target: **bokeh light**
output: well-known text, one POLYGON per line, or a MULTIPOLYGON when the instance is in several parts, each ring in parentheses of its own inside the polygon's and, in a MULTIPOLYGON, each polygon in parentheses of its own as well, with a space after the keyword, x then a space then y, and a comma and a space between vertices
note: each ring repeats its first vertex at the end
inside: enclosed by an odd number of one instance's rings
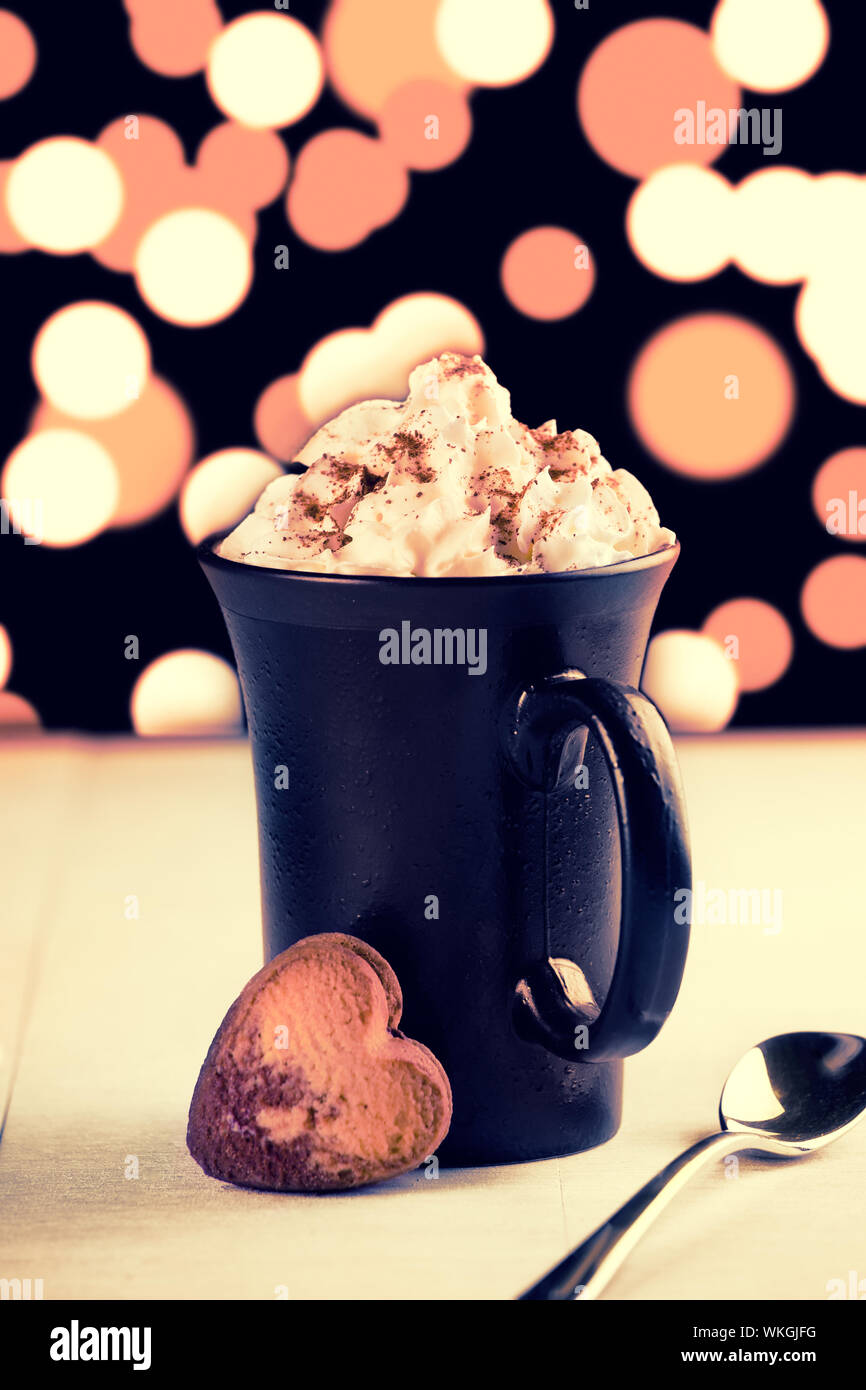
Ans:
POLYGON ((484 337, 474 316, 460 302, 443 295, 419 293, 405 296, 387 306, 369 329, 346 329, 324 337, 307 355, 299 373, 298 390, 302 409, 316 427, 353 401, 376 398, 403 399, 407 395, 408 374, 416 365, 447 349, 471 354, 484 352, 484 337))
POLYGON ((700 101, 706 110, 720 109, 726 112, 740 106, 740 89, 716 64, 708 34, 697 26, 675 19, 652 19, 630 23, 608 35, 593 51, 583 69, 578 86, 578 113, 584 133, 598 155, 613 167, 634 177, 643 177, 658 167, 674 162, 713 163, 726 148, 726 144, 676 143, 677 113, 683 111, 697 112, 700 101))
POLYGON ((318 43, 306 27, 289 15, 263 11, 239 17, 223 29, 210 48, 207 64, 207 83, 212 99, 225 114, 247 126, 258 128, 283 127, 297 121, 309 111, 318 99, 323 84, 323 65, 318 43))
POLYGON ((5 685, 11 672, 13 656, 11 640, 7 630, 4 626, 0 624, 0 689, 5 685))
POLYGON ((395 89, 385 101, 378 121, 381 138, 400 163, 415 170, 430 170, 445 167, 461 156, 472 135, 472 118, 467 100, 460 92, 443 82, 426 80, 408 83, 395 89))
POLYGON ((671 279, 699 279, 716 273, 730 257, 747 275, 774 285, 805 281, 796 306, 795 324, 800 341, 829 387, 838 395, 860 404, 866 403, 866 283, 861 271, 861 249, 866 239, 866 178, 842 172, 813 177, 798 169, 782 167, 756 171, 734 189, 710 171, 683 165, 667 167, 652 174, 634 194, 627 219, 629 237, 636 255, 656 273, 671 279))
MULTIPOLYGON (((103 446, 113 461, 118 477, 119 491, 111 522, 112 528, 133 526, 150 519, 164 509, 175 497, 194 454, 195 434, 192 419, 184 402, 172 386, 158 376, 151 375, 140 398, 119 414, 100 420, 87 421, 86 432, 103 446)), ((32 430, 80 428, 82 423, 43 402, 34 413, 31 425, 32 430)))
POLYGON ((25 87, 34 70, 37 57, 36 44, 28 27, 18 15, 5 9, 0 9, 0 100, 9 98, 25 87))
POLYGON ((91 252, 100 263, 114 270, 128 272, 133 269, 134 252, 143 233, 160 215, 179 205, 183 200, 187 170, 182 143, 174 130, 164 122, 151 116, 141 115, 112 121, 97 137, 97 145, 111 156, 122 173, 125 192, 122 214, 110 233, 91 252))
POLYGON ((235 223, 223 214, 207 208, 185 208, 164 214, 143 235, 135 253, 135 276, 140 294, 152 310, 171 322, 191 326, 214 323, 228 316, 246 296, 252 277, 252 261, 248 243, 235 223))
POLYGON ((123 0, 130 17, 130 42, 141 62, 162 76, 179 77, 191 75, 204 67, 210 44, 222 28, 222 20, 218 5, 211 0, 182 0, 182 8, 176 0, 123 0))
POLYGON ((104 529, 113 516, 119 493, 118 476, 111 457, 100 443, 85 433, 68 429, 53 429, 38 432, 28 437, 11 453, 4 466, 0 487, 13 523, 23 534, 52 547, 66 547, 87 541, 104 529))
POLYGON ((330 81, 343 101, 362 115, 376 119, 393 93, 406 84, 429 80, 450 86, 459 92, 465 92, 467 85, 445 61, 436 43, 435 31, 438 0, 333 0, 325 18, 322 34, 330 81))
POLYGON ((548 0, 441 0, 435 18, 435 35, 440 52, 450 67, 467 82, 488 86, 503 86, 521 81, 537 70, 547 57, 553 40, 554 24, 548 0))
POLYGON ((859 404, 866 403, 866 286, 859 265, 837 260, 806 281, 797 300, 795 319, 799 336, 805 348, 814 358, 823 377, 836 393, 859 404))
POLYGON ((720 605, 709 614, 701 630, 721 644, 729 660, 733 662, 740 691, 754 691, 768 688, 781 678, 790 665, 793 653, 793 637, 790 626, 778 609, 761 599, 746 597, 731 600, 720 605))
POLYGON ((0 690, 0 735, 5 736, 23 732, 31 732, 40 727, 40 719, 38 713, 32 704, 21 696, 10 691, 0 690))
POLYGON ((284 469, 265 455, 249 448, 230 448, 215 453, 200 461, 186 477, 180 497, 180 518, 185 535, 195 545, 210 534, 227 529, 241 520, 252 508, 259 495, 274 478, 282 475, 284 469))
POLYGON ((298 373, 292 373, 281 377, 272 382, 259 396, 254 412, 254 428, 256 436, 265 451, 283 462, 293 461, 296 453, 313 433, 314 424, 306 414, 300 400, 298 373))
POLYGON ((287 212, 292 228, 301 239, 320 249, 332 251, 344 250, 359 244, 373 231, 393 220, 403 208, 409 191, 408 177, 387 144, 354 130, 340 128, 325 131, 311 138, 298 154, 287 200, 287 212))
POLYGON ((227 191, 240 208, 261 208, 272 202, 283 191, 289 172, 289 154, 284 142, 274 130, 252 129, 229 120, 214 127, 204 138, 197 152, 196 167, 208 183, 227 191))
POLYGON ((731 220, 732 254, 740 269, 752 277, 771 284, 791 283, 804 278, 815 259, 821 255, 821 240, 814 225, 815 180, 801 170, 782 166, 775 166, 771 169, 761 169, 748 176, 734 190, 733 215, 731 220))
POLYGON ((595 268, 589 249, 578 235, 562 227, 542 226, 530 229, 519 236, 510 244, 503 258, 500 272, 502 285, 505 295, 517 310, 532 318, 548 321, 561 319, 574 313, 583 306, 591 295, 595 280, 595 268))
POLYGON ((812 503, 815 515, 829 534, 846 540, 866 542, 866 447, 853 447, 836 452, 823 463, 815 477, 812 490, 812 503))
POLYGON ((746 319, 721 314, 698 314, 674 321, 655 334, 639 352, 628 382, 628 405, 634 427, 646 447, 672 470, 700 479, 727 478, 750 471, 766 460, 779 446, 791 423, 795 401, 794 381, 785 356, 768 334, 746 319))
POLYGON ((6 206, 5 192, 9 175, 14 165, 14 161, 10 160, 0 161, 0 253, 7 254, 13 254, 29 249, 29 244, 19 233, 9 218, 6 206))
POLYGON ((866 178, 848 172, 838 171, 817 176, 812 181, 812 195, 808 230, 812 234, 813 250, 810 274, 836 273, 861 283, 860 265, 866 228, 866 178))
POLYGON ((194 649, 182 649, 167 653, 149 664, 136 680, 130 703, 130 716, 135 733, 145 736, 217 736, 239 732, 242 724, 242 707, 237 678, 229 664, 212 653, 194 649))
POLYGON ((782 166, 757 170, 734 188, 712 171, 693 165, 671 165, 656 171, 634 192, 626 222, 633 250, 656 273, 671 279, 700 279, 716 273, 730 258, 750 277, 775 284, 817 279, 819 296, 828 302, 845 294, 845 282, 859 283, 858 260, 866 231, 866 179, 844 172, 813 177, 798 169, 782 166))
POLYGON ((121 213, 124 195, 123 183, 116 165, 105 151, 87 141, 70 137, 57 137, 44 140, 30 147, 16 160, 6 183, 5 198, 8 215, 19 234, 34 247, 57 254, 73 254, 94 246, 108 235, 121 213))
POLYGON ((730 257, 733 235, 731 226, 733 191, 727 181, 714 171, 700 165, 672 164, 655 171, 635 191, 627 211, 627 233, 633 252, 649 269, 670 279, 687 281, 715 275, 726 265, 730 257))
POLYGON ((714 54, 721 67, 734 79, 750 89, 760 91, 783 91, 796 86, 807 80, 823 61, 829 41, 829 27, 826 14, 818 0, 720 0, 712 16, 711 35, 714 54))
POLYGON ((123 213, 111 233, 92 252, 101 263, 115 270, 132 271, 139 242, 158 220, 170 212, 193 212, 205 210, 223 215, 237 227, 245 241, 253 242, 257 228, 254 209, 265 206, 281 193, 288 175, 290 156, 278 133, 268 130, 253 130, 231 121, 219 123, 205 135, 199 147, 194 165, 187 165, 178 135, 168 125, 152 117, 133 116, 113 122, 101 132, 97 143, 114 158, 122 172, 126 191, 123 213))
POLYGON ((150 348, 142 329, 129 314, 113 305, 96 301, 84 301, 63 307, 44 323, 35 340, 32 355, 33 375, 44 396, 59 410, 70 416, 95 419, 117 414, 142 395, 150 372, 150 348))
POLYGON ((657 634, 650 642, 640 687, 659 708, 673 733, 717 732, 727 725, 735 711, 738 700, 738 685, 735 667, 717 641, 708 634, 685 630, 671 630, 657 634))
POLYGON ((801 592, 801 609, 804 621, 814 636, 827 645, 837 648, 850 650, 866 645, 866 559, 856 555, 838 555, 817 564, 807 578, 801 592))

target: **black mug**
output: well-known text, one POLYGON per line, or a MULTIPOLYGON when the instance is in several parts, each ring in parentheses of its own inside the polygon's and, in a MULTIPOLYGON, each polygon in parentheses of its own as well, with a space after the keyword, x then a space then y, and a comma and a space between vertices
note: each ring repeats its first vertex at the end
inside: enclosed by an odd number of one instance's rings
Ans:
POLYGON ((403 1029, 433 1049, 449 1074, 455 1099, 452 1128, 439 1153, 441 1162, 471 1165, 544 1158, 592 1148, 616 1134, 621 1116, 623 1058, 643 1048, 657 1033, 677 998, 689 928, 675 919, 675 894, 691 882, 682 794, 671 741, 656 707, 637 688, 658 596, 677 558, 678 546, 607 567, 571 573, 452 579, 320 575, 250 566, 217 556, 211 537, 197 553, 220 603, 236 657, 251 738, 258 811, 265 959, 312 933, 342 931, 366 939, 390 961, 404 989, 403 1029))

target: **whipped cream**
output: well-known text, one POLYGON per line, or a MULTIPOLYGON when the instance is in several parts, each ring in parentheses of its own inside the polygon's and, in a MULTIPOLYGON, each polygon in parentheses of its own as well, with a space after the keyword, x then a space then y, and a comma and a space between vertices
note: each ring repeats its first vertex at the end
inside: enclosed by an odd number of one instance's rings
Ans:
POLYGON ((314 434, 296 458, 305 470, 277 478, 264 489, 253 510, 218 546, 220 556, 253 565, 324 573, 448 577, 469 577, 587 569, 651 553, 675 542, 674 532, 662 527, 649 493, 629 471, 611 468, 594 437, 582 430, 558 432, 554 420, 532 429, 513 419, 509 395, 481 358, 447 352, 417 367, 410 375, 407 401, 370 400, 350 406, 314 434))

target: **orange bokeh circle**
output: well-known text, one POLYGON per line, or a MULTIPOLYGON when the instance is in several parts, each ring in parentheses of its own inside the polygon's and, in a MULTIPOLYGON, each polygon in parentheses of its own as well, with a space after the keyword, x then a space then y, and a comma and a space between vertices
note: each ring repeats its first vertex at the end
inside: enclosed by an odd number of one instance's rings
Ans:
POLYGON ((287 213, 293 229, 301 239, 322 250, 342 250, 358 245, 374 230, 393 220, 400 212, 407 198, 409 187, 407 173, 384 143, 351 129, 335 128, 316 135, 300 150, 287 200, 287 213))
POLYGON ((292 461, 300 448, 312 435, 316 426, 305 413, 299 395, 298 374, 290 374, 279 378, 268 385, 259 397, 254 410, 254 431, 264 451, 283 462, 292 461))
POLYGON ((322 30, 322 41, 330 81, 342 101, 365 116, 376 118, 393 92, 406 84, 418 80, 435 80, 463 93, 469 85, 453 71, 439 51, 435 31, 440 0, 331 0, 322 30))
POLYGON ((462 93, 445 83, 428 80, 407 83, 394 90, 385 101, 379 119, 380 135, 399 162, 412 169, 427 170, 443 168, 457 159, 463 152, 471 138, 472 118, 468 103, 462 93))
POLYGON ((794 380, 785 355, 768 334, 748 320, 727 314, 690 315, 666 325, 644 344, 633 365, 627 389, 628 406, 634 428, 648 449, 672 470, 699 479, 730 478, 750 471, 765 461, 781 443, 791 423, 795 402, 794 380))
POLYGON ((228 188, 236 205, 244 209, 261 208, 273 201, 283 191, 289 171, 288 148, 275 130, 245 127, 233 121, 226 121, 213 128, 203 139, 196 155, 196 167, 200 174, 216 188, 228 188))
POLYGON ((28 83, 36 64, 37 54, 36 45, 30 30, 24 21, 15 13, 2 8, 0 12, 0 100, 9 98, 21 90, 28 83))
POLYGON ((866 646, 866 558, 854 555, 838 555, 819 563, 808 576, 801 591, 801 609, 804 621, 814 636, 829 646, 848 650, 866 646))
POLYGON ((183 0, 181 17, 179 0, 124 0, 130 19, 130 43, 142 63, 160 75, 174 78, 192 75, 204 67, 210 46, 223 27, 218 5, 212 0, 183 0))
POLYGON ((752 598, 739 598, 723 603, 710 613, 703 624, 702 631, 719 642, 735 665, 740 691, 753 691, 767 688, 781 678, 789 666, 793 653, 793 637, 788 622, 776 608, 763 600, 752 598))
POLYGON ((866 541, 866 447, 853 447, 838 452, 827 459, 816 474, 812 490, 812 504, 816 515, 829 534, 850 541, 866 541))
POLYGON ((0 731, 4 736, 21 731, 32 730, 41 726, 39 714, 31 703, 19 695, 3 689, 0 693, 0 731))
POLYGON ((578 235, 562 227, 542 226, 530 229, 516 238, 506 250, 501 266, 501 281, 505 295, 517 310, 532 318, 549 321, 564 318, 576 312, 589 298, 595 282, 594 263, 588 248, 578 235))
POLYGON ((678 112, 685 110, 695 113, 695 135, 702 132, 698 103, 705 103, 704 110, 739 108, 740 89, 720 68, 715 60, 709 35, 699 27, 677 19, 651 18, 628 24, 612 32, 593 50, 580 76, 577 97, 578 114, 584 133, 598 155, 613 167, 633 177, 643 177, 659 166, 680 161, 709 164, 719 157, 726 145, 705 143, 678 143, 675 139, 678 112))

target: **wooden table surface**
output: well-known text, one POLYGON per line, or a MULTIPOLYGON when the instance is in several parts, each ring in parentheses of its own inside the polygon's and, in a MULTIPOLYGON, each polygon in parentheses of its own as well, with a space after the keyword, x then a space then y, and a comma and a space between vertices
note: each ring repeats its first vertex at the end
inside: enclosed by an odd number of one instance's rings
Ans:
MULTIPOLYGON (((815 1028, 866 1033, 866 908, 864 904, 866 733, 740 734, 678 740, 692 827, 695 876, 707 888, 781 890, 782 926, 696 924, 681 999, 657 1042, 627 1064, 625 1116, 620 1135, 601 1149, 571 1158, 489 1169, 443 1170, 433 1182, 419 1172, 369 1191, 323 1197, 251 1193, 207 1179, 185 1151, 185 1116, 199 1065, 225 1008, 260 963, 255 819, 248 746, 242 741, 156 743, 41 737, 0 745, 0 842, 4 848, 0 924, 0 1104, 9 1108, 0 1148, 0 1278, 41 1278, 45 1298, 509 1299, 565 1253, 681 1148, 715 1127, 718 1094, 731 1063, 752 1044, 779 1031, 815 1028)), ((865 1279, 866 1125, 827 1151, 793 1164, 715 1163, 677 1197, 604 1295, 622 1299, 826 1299, 836 1280, 865 1279)))

